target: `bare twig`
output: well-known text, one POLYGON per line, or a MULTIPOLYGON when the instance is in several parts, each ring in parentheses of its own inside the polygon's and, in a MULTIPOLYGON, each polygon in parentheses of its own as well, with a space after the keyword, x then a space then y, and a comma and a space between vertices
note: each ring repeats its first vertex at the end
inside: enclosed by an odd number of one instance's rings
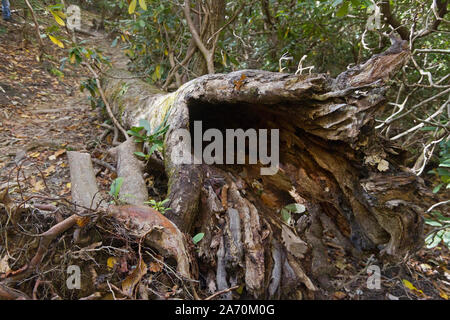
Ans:
POLYGON ((45 52, 44 48, 45 48, 39 29, 39 25, 34 11, 33 8, 28 0, 25 0, 25 2, 27 6, 30 11, 34 22, 36 35, 39 43, 40 50, 41 52, 45 52))
POLYGON ((205 300, 211 300, 220 295, 230 292, 230 291, 238 289, 240 286, 237 285, 237 286, 230 287, 230 288, 219 291, 204 299, 205 300))
POLYGON ((208 73, 212 74, 215 73, 214 62, 214 50, 208 50, 204 44, 192 20, 191 15, 190 0, 185 0, 183 9, 187 23, 196 45, 202 54, 206 62, 207 66, 208 73))
POLYGON ((90 160, 95 163, 106 168, 112 172, 116 172, 116 169, 110 164, 104 161, 100 160, 100 159, 93 158, 90 160))

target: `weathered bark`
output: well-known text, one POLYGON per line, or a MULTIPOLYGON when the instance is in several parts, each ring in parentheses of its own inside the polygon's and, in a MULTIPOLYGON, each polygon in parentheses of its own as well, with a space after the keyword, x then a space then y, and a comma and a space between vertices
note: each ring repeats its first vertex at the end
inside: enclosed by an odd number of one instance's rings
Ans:
POLYGON ((129 139, 117 147, 110 150, 109 153, 115 157, 117 162, 117 176, 124 178, 123 183, 120 189, 119 194, 120 200, 126 203, 136 205, 143 205, 145 201, 148 201, 148 192, 142 173, 144 165, 142 163, 134 154, 137 150, 136 144, 133 140, 129 139))
POLYGON ((335 79, 323 74, 306 76, 251 70, 203 76, 184 85, 176 92, 167 94, 139 80, 131 79, 127 71, 113 70, 114 78, 104 78, 104 88, 115 113, 125 127, 133 127, 144 117, 154 126, 160 124, 168 112, 170 128, 165 137, 164 157, 166 173, 169 179, 170 212, 167 216, 184 232, 205 232, 205 237, 199 244, 200 271, 208 281, 207 287, 212 291, 244 283, 248 297, 310 297, 317 287, 328 288, 330 268, 322 238, 325 230, 335 234, 335 240, 350 253, 371 249, 381 250, 389 255, 399 257, 418 248, 422 242, 422 226, 421 209, 428 194, 422 188, 420 179, 402 167, 402 159, 395 147, 388 145, 374 133, 374 114, 385 102, 386 81, 410 57, 407 50, 395 51, 391 50, 343 73, 335 79), (236 165, 218 166, 175 164, 170 157, 180 144, 176 129, 192 129, 194 121, 203 121, 203 129, 216 128, 223 132, 227 129, 280 129, 280 169, 276 175, 260 176, 261 165, 236 165), (283 222, 279 210, 293 201, 305 205, 309 214, 301 216, 295 226, 297 232, 283 222), (123 95, 118 94, 125 81, 130 89, 123 95))
POLYGON ((90 154, 70 151, 67 153, 70 167, 71 181, 72 189, 71 187, 72 199, 74 203, 83 207, 91 209, 97 209, 101 201, 101 196, 98 189, 92 164, 90 154))

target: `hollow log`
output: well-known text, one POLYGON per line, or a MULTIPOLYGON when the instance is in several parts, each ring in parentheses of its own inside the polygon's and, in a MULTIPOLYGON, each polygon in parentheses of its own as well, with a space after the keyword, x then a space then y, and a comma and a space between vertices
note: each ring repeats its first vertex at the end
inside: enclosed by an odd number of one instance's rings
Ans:
MULTIPOLYGON (((182 231, 193 235, 199 232, 205 233, 197 254, 200 272, 208 282, 205 286, 211 291, 224 289, 231 286, 245 284, 245 289, 241 297, 269 298, 280 297, 314 297, 316 290, 330 288, 331 265, 323 239, 325 232, 333 234, 336 242, 350 254, 371 250, 398 258, 414 251, 422 245, 422 212, 429 194, 422 186, 422 181, 403 166, 403 151, 376 135, 374 128, 374 115, 386 102, 387 81, 409 59, 410 51, 389 50, 341 74, 335 80, 326 74, 298 75, 252 70, 244 70, 231 73, 206 75, 187 83, 172 93, 166 93, 138 79, 133 79, 127 71, 114 69, 103 80, 103 87, 115 114, 125 128, 137 127, 140 119, 147 119, 154 128, 166 118, 169 128, 164 141, 164 165, 169 182, 168 193, 170 211, 167 215, 182 231), (261 175, 264 163, 248 164, 250 149, 246 150, 246 165, 178 163, 173 157, 186 141, 180 139, 179 129, 188 130, 195 137, 195 124, 200 121, 202 125, 201 134, 208 129, 218 129, 225 137, 227 129, 257 129, 279 130, 279 165, 272 175, 261 175), (291 223, 283 218, 279 210, 292 203, 303 205, 307 211, 302 214, 293 214, 291 223)), ((198 159, 199 154, 191 154, 190 159, 198 159)))

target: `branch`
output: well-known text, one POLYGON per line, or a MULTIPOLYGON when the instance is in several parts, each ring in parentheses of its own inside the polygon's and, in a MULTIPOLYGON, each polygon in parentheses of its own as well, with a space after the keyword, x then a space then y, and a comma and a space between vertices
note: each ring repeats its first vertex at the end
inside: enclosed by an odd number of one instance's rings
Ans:
POLYGON ((450 49, 418 49, 414 50, 414 53, 435 53, 450 54, 450 49))
POLYGON ((164 85, 163 86, 163 90, 166 90, 175 76, 179 69, 185 66, 190 60, 197 50, 197 47, 194 40, 190 40, 192 41, 192 45, 190 44, 187 51, 185 58, 174 67, 171 69, 164 85))
POLYGON ((207 301, 205 300, 211 300, 216 297, 222 294, 223 294, 227 293, 231 291, 239 288, 239 286, 235 286, 233 287, 232 287, 219 291, 208 297, 203 300, 207 301))
POLYGON ((38 40, 41 52, 45 52, 44 47, 45 47, 42 39, 40 34, 39 27, 35 13, 31 5, 28 0, 25 0, 25 2, 27 6, 31 13, 33 19, 38 40))
POLYGON ((423 127, 424 127, 425 123, 423 122, 427 122, 433 119, 437 116, 443 112, 446 106, 449 102, 449 100, 447 100, 434 114, 429 117, 419 124, 397 135, 390 139, 391 140, 396 140, 406 135, 423 127))
POLYGON ((435 204, 429 208, 426 212, 428 213, 430 212, 437 207, 442 205, 449 204, 450 202, 450 200, 446 200, 448 201, 443 201, 435 204))
POLYGON ((392 14, 391 9, 390 2, 389 0, 385 0, 381 2, 380 6, 380 10, 383 15, 385 18, 387 23, 394 29, 395 29, 403 40, 408 40, 410 39, 410 35, 408 29, 399 22, 396 17, 392 14))
POLYGON ((385 124, 389 124, 402 118, 409 114, 418 108, 442 96, 450 92, 450 88, 449 88, 445 90, 425 100, 424 100, 410 108, 403 114, 395 118, 391 118, 389 121, 385 121, 385 124))
POLYGON ((435 19, 433 23, 429 26, 428 25, 423 29, 417 33, 417 34, 414 38, 414 40, 418 38, 423 37, 437 30, 438 27, 442 21, 446 21, 442 18, 448 13, 447 7, 448 1, 434 0, 432 5, 431 8, 435 16, 435 19))
POLYGON ((213 52, 212 52, 206 48, 206 47, 203 43, 195 27, 191 17, 190 14, 190 0, 185 0, 185 4, 183 8, 183 9, 187 23, 196 45, 201 52, 207 64, 208 73, 213 74, 215 73, 214 65, 213 60, 213 52))

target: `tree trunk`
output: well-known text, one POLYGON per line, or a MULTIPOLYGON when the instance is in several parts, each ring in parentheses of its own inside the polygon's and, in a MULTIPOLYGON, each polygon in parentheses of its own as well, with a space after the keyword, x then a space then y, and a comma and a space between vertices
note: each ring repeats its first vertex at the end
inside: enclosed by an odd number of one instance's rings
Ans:
POLYGON ((421 246, 423 225, 421 212, 429 195, 422 186, 421 180, 402 166, 402 152, 376 135, 374 129, 374 113, 385 104, 386 81, 409 59, 409 52, 390 50, 346 71, 334 79, 325 74, 297 75, 251 70, 202 76, 184 85, 177 91, 168 94, 130 76, 125 70, 111 70, 112 78, 105 78, 103 87, 116 115, 124 127, 138 126, 139 119, 147 119, 153 127, 159 125, 168 113, 169 130, 165 136, 164 155, 165 171, 169 180, 168 196, 171 210, 166 214, 185 234, 205 233, 197 254, 199 269, 211 293, 236 285, 245 284, 244 297, 266 298, 313 297, 318 288, 330 288, 330 262, 323 239, 325 232, 334 236, 333 240, 350 254, 358 255, 361 250, 376 250, 394 257, 402 257, 421 246), (202 121, 203 129, 215 128, 225 133, 225 129, 279 129, 279 171, 274 175, 260 175, 262 164, 238 165, 176 164, 171 154, 181 148, 177 129, 186 129, 194 134, 194 121, 202 121), (279 210, 293 202, 306 206, 306 214, 292 214, 294 223, 288 224, 283 220, 279 210), (129 88, 123 96, 119 94, 125 82, 129 88))

